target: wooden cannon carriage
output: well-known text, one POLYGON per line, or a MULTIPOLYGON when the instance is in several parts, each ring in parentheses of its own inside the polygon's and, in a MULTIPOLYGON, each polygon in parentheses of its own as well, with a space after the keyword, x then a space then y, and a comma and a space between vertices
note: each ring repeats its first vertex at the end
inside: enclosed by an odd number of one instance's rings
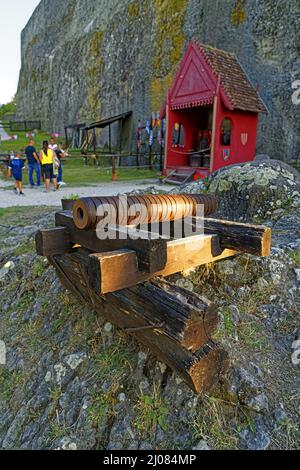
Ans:
POLYGON ((146 229, 136 225, 127 217, 122 222, 119 210, 117 224, 106 223, 107 238, 100 239, 97 224, 102 220, 97 211, 101 205, 108 203, 116 207, 120 198, 83 198, 74 203, 73 211, 58 211, 55 216, 56 228, 39 230, 36 235, 36 248, 39 255, 46 256, 55 269, 63 285, 82 302, 88 304, 112 323, 133 335, 172 369, 177 372, 196 393, 207 391, 217 382, 228 366, 228 353, 212 339, 218 325, 218 313, 213 303, 205 298, 169 282, 164 277, 236 255, 240 252, 250 253, 257 256, 266 256, 270 253, 271 228, 208 218, 215 208, 214 196, 181 195, 147 196, 127 198, 127 209, 135 202, 146 204, 146 229), (194 210, 198 203, 204 204, 204 217, 200 219, 205 233, 184 232, 180 238, 176 237, 175 224, 184 221, 188 212, 192 226, 199 220, 194 210), (163 228, 168 221, 172 237, 165 236, 163 228), (147 216, 150 212, 155 219, 150 225, 147 216), (140 229, 138 237, 135 232, 140 229))

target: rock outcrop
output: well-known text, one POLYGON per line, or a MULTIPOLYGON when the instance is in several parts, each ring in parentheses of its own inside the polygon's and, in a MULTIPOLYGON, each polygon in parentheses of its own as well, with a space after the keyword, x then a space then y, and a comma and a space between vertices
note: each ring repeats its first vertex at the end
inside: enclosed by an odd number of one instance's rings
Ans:
MULTIPOLYGON (((269 116, 262 116, 260 120, 257 151, 267 153, 278 159, 289 161, 299 153, 300 115, 300 106, 297 99, 292 102, 292 94, 298 92, 294 88, 300 78, 299 37, 299 5, 296 1, 265 0, 261 3, 242 0, 213 1, 209 0, 156 0, 152 2, 144 0, 64 0, 42 0, 22 33, 22 63, 17 98, 19 116, 25 118, 40 118, 48 130, 63 130, 64 125, 76 122, 103 118, 129 110, 133 111, 133 130, 137 127, 138 120, 145 121, 153 110, 157 112, 160 108, 188 41, 195 37, 204 43, 235 52, 254 85, 258 84, 262 96, 270 112, 269 116)), ((128 139, 135 140, 135 132, 131 135, 128 129, 128 139)))
MULTIPOLYGON (((300 244, 300 211, 296 198, 285 208, 286 194, 278 192, 276 198, 282 197, 282 213, 268 223, 273 228, 273 245, 270 257, 265 258, 243 255, 208 266, 202 266, 186 278, 176 274, 171 280, 213 300, 219 308, 220 327, 216 338, 230 351, 231 365, 226 381, 208 396, 197 396, 173 373, 134 340, 103 320, 98 314, 78 303, 70 293, 63 288, 47 261, 35 254, 33 239, 37 228, 52 226, 54 211, 37 208, 22 214, 22 209, 7 209, 0 217, 0 336, 0 340, 6 349, 6 364, 0 366, 0 449, 105 449, 109 450, 142 449, 299 449, 299 375, 300 359, 299 336, 300 244)), ((292 179, 277 170, 277 181, 292 179)), ((246 167, 245 174, 253 175, 253 167, 246 167)), ((257 208, 250 204, 252 214, 257 214, 257 208)), ((232 197, 227 190, 224 194, 224 206, 226 210, 225 195, 232 197)), ((267 170, 254 167, 254 172, 267 170)))
POLYGON ((274 160, 262 160, 258 159, 244 164, 226 167, 211 175, 209 189, 210 192, 215 192, 217 196, 218 213, 229 219, 252 222, 260 222, 272 218, 278 218, 285 213, 287 207, 300 207, 300 175, 298 171, 286 164, 282 162, 274 160))

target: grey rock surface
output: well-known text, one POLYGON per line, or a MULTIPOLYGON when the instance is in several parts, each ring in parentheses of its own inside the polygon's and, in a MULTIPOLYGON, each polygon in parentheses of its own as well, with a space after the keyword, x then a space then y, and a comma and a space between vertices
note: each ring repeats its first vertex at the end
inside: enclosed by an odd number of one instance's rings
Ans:
MULTIPOLYGON (((266 0, 262 2, 202 0, 160 1, 151 2, 144 0, 63 0, 42 0, 22 32, 22 64, 17 95, 18 117, 41 119, 45 128, 54 131, 62 130, 66 124, 96 120, 130 110, 134 113, 134 130, 139 120, 143 122, 150 118, 150 113, 159 111, 189 40, 195 37, 204 43, 236 53, 254 86, 259 86, 260 93, 268 108, 269 114, 260 117, 257 145, 257 153, 264 153, 281 160, 289 161, 297 156, 299 149, 300 106, 292 103, 292 94, 296 91, 291 85, 299 79, 300 60, 298 48, 299 40, 299 5, 297 1, 266 0)), ((124 132, 124 140, 130 140, 129 130, 124 132)), ((102 135, 103 142, 108 141, 105 131, 102 135)), ((131 141, 135 148, 135 131, 131 141)))
POLYGON ((216 193, 217 201, 217 211, 215 215, 221 214, 222 216, 232 220, 260 222, 272 219, 278 219, 284 215, 289 215, 286 209, 300 206, 300 173, 292 167, 280 161, 270 159, 266 161, 260 162, 254 161, 243 164, 226 167, 211 175, 210 180, 209 191, 216 193))
POLYGON ((133 339, 102 319, 101 312, 96 312, 81 304, 62 287, 53 269, 45 259, 35 254, 33 240, 37 228, 54 226, 54 209, 31 208, 30 212, 22 209, 8 209, 0 214, 0 267, 10 266, 9 278, 0 285, 0 339, 6 346, 6 365, 0 365, 0 448, 7 449, 192 449, 197 447, 216 449, 299 449, 299 368, 292 363, 295 340, 299 339, 299 284, 295 270, 299 269, 300 237, 300 209, 294 204, 296 197, 280 217, 268 221, 273 230, 273 244, 270 257, 262 258, 244 255, 199 268, 185 277, 178 275, 172 280, 212 300, 219 310, 221 321, 216 338, 230 353, 231 363, 228 375, 209 395, 196 396, 177 375, 133 339))

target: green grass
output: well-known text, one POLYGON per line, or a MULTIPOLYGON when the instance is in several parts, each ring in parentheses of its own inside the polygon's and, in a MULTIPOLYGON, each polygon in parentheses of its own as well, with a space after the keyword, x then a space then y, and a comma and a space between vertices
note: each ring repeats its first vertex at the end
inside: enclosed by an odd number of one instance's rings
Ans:
POLYGON ((11 399, 16 388, 24 383, 24 376, 23 371, 19 370, 11 371, 7 371, 9 370, 4 368, 0 370, 0 399, 9 401, 11 399))
POLYGON ((155 435, 155 432, 158 425, 164 430, 166 430, 168 426, 167 427, 166 417, 168 410, 164 403, 162 398, 158 390, 154 387, 152 394, 141 394, 137 405, 138 413, 137 419, 134 424, 135 426, 143 436, 151 438, 151 436, 155 435))
MULTIPOLYGON (((23 152, 29 141, 29 138, 27 137, 25 132, 11 132, 9 130, 5 131, 10 135, 11 134, 18 135, 18 140, 9 140, 0 142, 0 154, 5 153, 9 153, 10 151, 19 152, 23 152)), ((41 150, 43 140, 48 140, 52 137, 48 133, 40 132, 32 139, 34 139, 37 150, 41 150)))
POLYGON ((45 262, 43 258, 38 258, 35 262, 31 267, 32 274, 34 278, 40 277, 47 268, 48 266, 45 262))
POLYGON ((227 334, 230 335, 234 333, 236 328, 235 327, 234 321, 233 321, 231 312, 227 309, 225 307, 221 313, 223 317, 223 319, 224 329, 227 334))
POLYGON ((104 421, 105 417, 114 416, 114 410, 113 408, 116 402, 115 395, 115 390, 110 388, 108 393, 98 394, 96 393, 90 397, 91 401, 87 411, 88 419, 93 427, 97 427, 104 421))
POLYGON ((289 255, 292 260, 294 261, 297 266, 300 266, 300 251, 294 251, 296 252, 291 252, 289 255))
POLYGON ((258 321, 251 322, 242 322, 238 327, 238 335, 239 339, 243 346, 249 350, 263 351, 267 351, 269 346, 268 341, 267 333, 263 325, 258 321))
POLYGON ((19 302, 18 306, 18 310, 21 312, 23 312, 27 310, 33 303, 35 299, 35 295, 33 291, 25 291, 22 295, 19 302))
POLYGON ((15 256, 19 256, 30 253, 34 251, 35 247, 34 241, 28 241, 28 242, 20 244, 14 249, 13 254, 15 256))
MULTIPOLYGON (((18 225, 19 227, 23 227, 28 226, 29 222, 35 217, 38 218, 41 216, 45 215, 45 208, 43 207, 23 206, 19 207, 17 206, 7 208, 0 208, 0 224, 7 225, 18 225)), ((53 225, 54 219, 54 212, 53 215, 53 219, 49 215, 49 226, 53 225)), ((33 252, 35 248, 32 246, 33 252)))
POLYGON ((109 347, 106 348, 102 351, 97 353, 94 358, 94 361, 99 378, 107 379, 108 380, 110 379, 115 381, 119 378, 125 374, 128 374, 131 367, 130 362, 128 350, 119 342, 109 347))
MULTIPOLYGON (((85 166, 80 158, 69 157, 63 164, 63 180, 70 186, 82 186, 104 182, 112 182, 112 175, 111 170, 103 167, 91 165, 85 166)), ((116 173, 118 181, 142 180, 157 177, 157 172, 146 169, 138 169, 129 167, 127 168, 123 168, 117 169, 116 173)))
POLYGON ((67 436, 68 434, 68 429, 65 424, 61 424, 55 420, 50 425, 49 438, 53 441, 57 439, 61 439, 67 436))
MULTIPOLYGON (((88 165, 85 165, 79 151, 72 151, 70 156, 63 161, 63 180, 70 186, 82 186, 104 182, 108 182, 112 181, 112 173, 110 168, 111 160, 109 157, 100 157, 99 162, 99 166, 95 165, 91 160, 88 165)), ((151 178, 157 178, 157 171, 143 168, 139 169, 130 167, 126 168, 116 168, 116 174, 117 180, 123 181, 140 180, 151 178)), ((0 154, 12 151, 17 152, 23 152, 28 143, 28 139, 25 132, 18 132, 19 139, 16 141, 2 141, 0 144, 0 154)), ((43 140, 49 140, 51 135, 41 132, 34 137, 36 149, 39 151, 42 147, 43 140)), ((28 179, 28 172, 24 169, 23 176, 23 182, 25 185, 29 184, 28 179)), ((4 178, 7 178, 7 172, 4 170, 4 178)), ((11 179, 12 185, 14 180, 11 179)))
POLYGON ((205 395, 202 406, 203 412, 196 415, 192 423, 191 423, 195 440, 204 439, 213 449, 222 450, 235 449, 237 445, 238 440, 230 424, 230 418, 233 412, 229 412, 232 407, 232 403, 221 400, 216 397, 205 395))

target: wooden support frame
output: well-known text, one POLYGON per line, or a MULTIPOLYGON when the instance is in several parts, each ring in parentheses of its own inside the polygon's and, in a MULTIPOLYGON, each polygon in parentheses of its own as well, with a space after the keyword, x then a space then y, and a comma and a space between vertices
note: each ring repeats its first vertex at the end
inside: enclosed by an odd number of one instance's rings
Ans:
MULTIPOLYGON (((98 238, 96 230, 81 230, 76 228, 71 210, 56 213, 56 228, 48 230, 39 230, 36 235, 36 245, 38 254, 48 257, 49 262, 54 266, 63 285, 73 293, 82 302, 88 304, 111 322, 134 336, 184 379, 187 384, 197 393, 205 392, 215 385, 225 373, 229 364, 227 352, 211 339, 217 327, 218 317, 216 309, 213 303, 195 293, 179 287, 161 278, 177 272, 192 269, 198 266, 233 256, 240 252, 245 252, 260 256, 266 256, 270 253, 271 228, 209 218, 196 218, 196 222, 203 222, 205 232, 201 235, 195 234, 178 239, 169 239, 163 235, 163 224, 158 223, 156 228, 150 227, 151 232, 142 231, 143 238, 131 238, 128 234, 129 226, 108 226, 109 233, 117 236, 103 240, 98 238)), ((177 231, 173 225, 173 237, 177 231)))
MULTIPOLYGON (((185 346, 183 331, 179 324, 178 306, 182 308, 178 296, 182 299, 186 298, 186 302, 194 308, 193 303, 203 306, 206 301, 196 294, 169 284, 162 281, 147 283, 141 287, 123 290, 109 294, 103 298, 97 295, 90 289, 86 271, 87 253, 85 249, 81 253, 61 256, 49 257, 49 262, 54 266, 63 285, 82 301, 89 304, 111 322, 134 336, 177 373, 197 393, 202 393, 207 391, 217 383, 228 368, 228 354, 215 342, 208 340, 198 349, 194 351, 196 343, 190 348, 185 346), (155 325, 151 318, 154 309, 153 300, 159 305, 159 298, 166 298, 161 305, 161 315, 169 317, 173 310, 174 316, 178 321, 178 334, 166 324, 155 325), (144 315, 145 307, 150 315, 144 315)), ((210 332, 216 329, 217 324, 213 321, 212 325, 197 324, 194 337, 208 327, 210 332)), ((205 332, 201 339, 205 341, 205 332)), ((214 315, 210 314, 213 320, 214 315)))
POLYGON ((217 255, 213 255, 215 248, 215 244, 218 244, 218 237, 214 235, 198 235, 184 239, 172 240, 167 242, 167 261, 164 268, 154 273, 146 273, 139 270, 137 257, 135 250, 128 250, 124 249, 115 251, 91 254, 89 258, 89 266, 88 271, 91 285, 96 292, 101 295, 106 293, 111 292, 143 282, 157 276, 168 276, 175 273, 192 269, 198 266, 236 255, 237 251, 225 249, 217 255))
POLYGON ((116 236, 125 235, 124 239, 111 239, 100 240, 97 236, 96 230, 80 230, 75 227, 71 211, 56 213, 56 225, 68 227, 70 240, 92 251, 89 260, 88 272, 91 285, 95 292, 102 295, 133 286, 159 276, 168 276, 175 273, 194 269, 199 266, 233 256, 240 252, 245 252, 260 256, 266 256, 270 253, 271 229, 267 227, 213 219, 203 219, 205 234, 189 236, 181 239, 169 240, 160 235, 155 239, 140 238, 132 239, 126 236, 127 227, 119 226, 109 228, 111 232, 115 231, 116 236))
POLYGON ((72 212, 68 211, 56 213, 55 218, 56 222, 56 226, 63 226, 67 227, 69 232, 71 241, 80 245, 92 251, 98 253, 127 248, 134 249, 137 257, 138 267, 139 270, 149 273, 157 272, 164 268, 167 261, 167 243, 166 239, 159 237, 156 239, 141 238, 137 239, 126 238, 120 239, 110 239, 100 240, 97 236, 96 229, 86 230, 77 229, 73 221, 72 212))

